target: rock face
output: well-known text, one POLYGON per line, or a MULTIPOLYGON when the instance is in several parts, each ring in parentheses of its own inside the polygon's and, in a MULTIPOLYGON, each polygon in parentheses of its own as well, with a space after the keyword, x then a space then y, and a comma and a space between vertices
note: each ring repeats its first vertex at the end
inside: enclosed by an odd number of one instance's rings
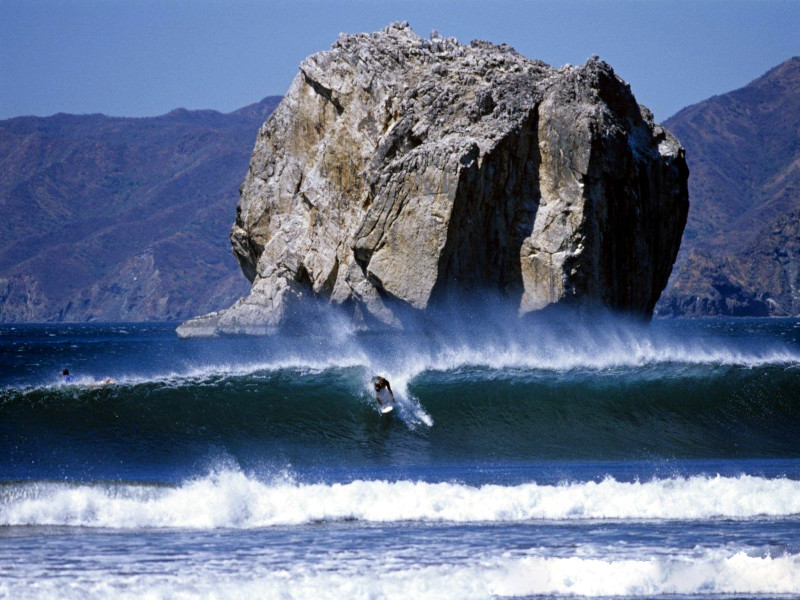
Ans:
POLYGON ((576 304, 617 309, 649 317, 669 276, 688 212, 687 171, 682 148, 634 98, 627 84, 595 56, 582 66, 557 69, 521 56, 508 46, 476 41, 467 46, 434 34, 423 40, 402 22, 375 34, 342 35, 330 50, 308 57, 280 105, 259 131, 231 235, 234 252, 252 287, 250 294, 226 310, 188 321, 178 329, 179 335, 266 332, 291 320, 303 299, 314 298, 339 307, 365 326, 401 327, 405 318, 477 294, 499 294, 525 313, 554 304, 576 304))

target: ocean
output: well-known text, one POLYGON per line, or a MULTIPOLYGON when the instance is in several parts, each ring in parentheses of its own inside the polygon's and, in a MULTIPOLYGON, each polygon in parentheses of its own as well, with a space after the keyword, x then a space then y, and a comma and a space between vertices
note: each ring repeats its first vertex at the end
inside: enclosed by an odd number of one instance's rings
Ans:
POLYGON ((357 334, 338 322, 320 322, 313 335, 178 340, 174 324, 0 325, 0 598, 573 598, 783 598, 800 596, 800 321, 787 319, 654 320, 650 325, 578 316, 537 322, 467 324, 410 334, 357 334), (374 374, 389 378, 398 404, 392 416, 380 416, 369 381, 374 374), (70 369, 75 381, 62 384, 61 369, 70 369), (108 376, 114 385, 92 386, 108 376))

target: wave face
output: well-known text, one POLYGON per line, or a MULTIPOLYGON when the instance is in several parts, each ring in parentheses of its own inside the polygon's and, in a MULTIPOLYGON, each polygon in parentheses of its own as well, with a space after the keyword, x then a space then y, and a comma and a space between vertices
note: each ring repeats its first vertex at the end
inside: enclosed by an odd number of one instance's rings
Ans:
POLYGON ((490 463, 541 460, 640 460, 686 458, 797 458, 800 454, 800 360, 794 323, 754 323, 755 333, 705 324, 711 330, 688 336, 673 323, 649 328, 616 324, 577 328, 569 324, 479 336, 453 335, 426 338, 331 336, 317 339, 176 341, 165 328, 98 331, 76 328, 73 336, 87 335, 63 349, 63 331, 52 342, 46 333, 18 351, 20 364, 39 364, 39 372, 29 374, 26 383, 7 375, 0 393, 0 453, 7 457, 5 478, 60 477, 151 479, 151 472, 170 473, 169 481, 208 471, 208 467, 229 459, 246 469, 336 465, 346 466, 439 464, 478 460, 490 463), (399 403, 395 418, 387 419, 378 415, 368 379, 377 372, 389 378, 399 403), (60 355, 72 352, 81 372, 73 386, 54 382, 60 355), (118 384, 92 388, 92 380, 113 374, 118 384))
POLYGON ((59 462, 101 467, 107 463, 140 465, 191 462, 186 468, 227 456, 246 466, 268 457, 277 464, 347 463, 356 465, 452 462, 467 459, 502 460, 535 459, 614 459, 746 457, 798 457, 797 432, 800 428, 800 388, 796 371, 779 366, 746 367, 718 366, 694 373, 690 367, 659 366, 634 370, 624 369, 588 374, 517 370, 511 373, 484 368, 460 368, 444 372, 426 372, 415 377, 398 398, 400 405, 394 420, 378 416, 368 385, 369 370, 361 367, 335 368, 314 372, 292 369, 117 385, 108 389, 54 388, 4 392, 2 401, 3 439, 0 449, 15 464, 57 455, 59 462))

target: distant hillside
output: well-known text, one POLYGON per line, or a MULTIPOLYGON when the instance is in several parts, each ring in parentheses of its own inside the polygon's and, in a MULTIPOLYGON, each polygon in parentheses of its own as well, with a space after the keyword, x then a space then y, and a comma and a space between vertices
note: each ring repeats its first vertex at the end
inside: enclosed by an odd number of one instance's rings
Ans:
POLYGON ((178 320, 226 306, 250 289, 231 252, 227 234, 235 215, 239 186, 244 177, 258 128, 279 102, 281 97, 271 97, 229 114, 179 109, 156 118, 112 118, 101 115, 80 116, 60 114, 45 118, 23 117, 0 122, 0 321, 178 320))
POLYGON ((670 283, 657 307, 657 315, 763 315, 784 316, 800 314, 800 57, 793 57, 739 90, 712 98, 683 110, 665 122, 665 126, 676 135, 685 148, 690 171, 690 212, 681 250, 670 283))

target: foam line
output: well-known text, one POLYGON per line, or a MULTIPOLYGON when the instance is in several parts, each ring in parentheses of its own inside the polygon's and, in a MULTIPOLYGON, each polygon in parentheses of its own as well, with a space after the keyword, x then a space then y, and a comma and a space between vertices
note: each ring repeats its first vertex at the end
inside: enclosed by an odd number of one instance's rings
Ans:
POLYGON ((430 483, 419 481, 358 481, 342 484, 299 484, 286 479, 265 483, 233 471, 225 471, 173 488, 132 485, 72 485, 56 483, 7 484, 0 492, 0 525, 54 525, 117 528, 248 528, 343 520, 375 522, 417 521, 459 522, 501 522, 505 521, 615 519, 673 519, 682 520, 720 518, 746 519, 758 516, 787 516, 800 514, 800 482, 788 479, 770 479, 744 475, 737 477, 695 477, 651 480, 647 482, 620 482, 609 477, 602 481, 543 485, 532 483, 513 486, 487 485, 476 487, 453 483, 430 483))
POLYGON ((209 569, 198 565, 182 569, 180 577, 157 574, 126 575, 124 571, 99 572, 99 578, 67 573, 53 579, 42 578, 38 572, 34 585, 16 579, 0 580, 0 597, 27 598, 182 598, 282 598, 303 600, 347 597, 357 599, 482 599, 490 597, 525 597, 537 595, 567 595, 571 597, 637 597, 729 595, 792 595, 800 593, 800 556, 794 554, 775 557, 712 549, 698 555, 649 556, 637 559, 530 556, 520 557, 485 557, 467 564, 443 564, 411 568, 385 563, 375 557, 349 557, 333 561, 294 564, 291 568, 278 570, 249 565, 246 570, 232 573, 209 573, 209 569))

